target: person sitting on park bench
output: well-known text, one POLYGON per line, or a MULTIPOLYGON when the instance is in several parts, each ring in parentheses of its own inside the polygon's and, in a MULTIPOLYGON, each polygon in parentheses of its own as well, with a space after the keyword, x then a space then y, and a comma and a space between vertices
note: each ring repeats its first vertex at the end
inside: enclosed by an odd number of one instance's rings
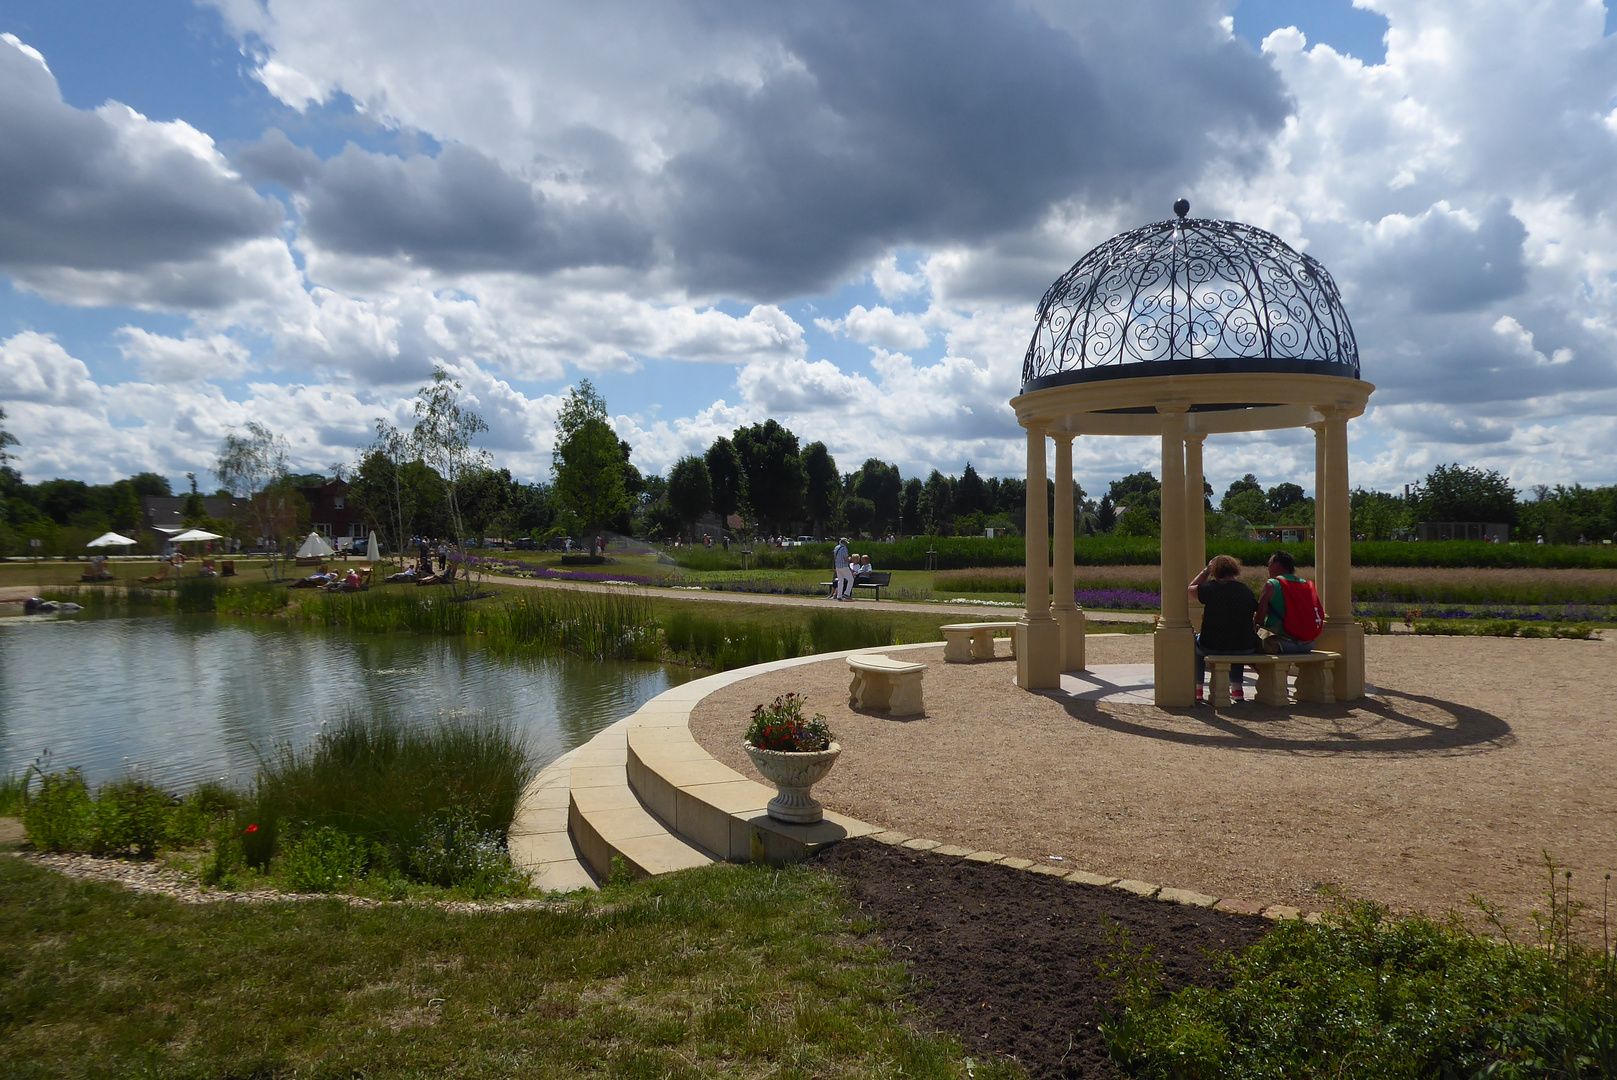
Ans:
POLYGON ((1264 652, 1274 654, 1295 654, 1311 652, 1313 644, 1323 629, 1324 614, 1314 583, 1296 576, 1295 559, 1287 552, 1277 551, 1269 558, 1268 571, 1270 575, 1259 595, 1257 612, 1254 616, 1254 625, 1267 630, 1270 635, 1263 643, 1264 652))
MULTIPOLYGON (((1203 605, 1202 628, 1195 645, 1195 693, 1198 704, 1204 700, 1205 656, 1210 655, 1244 655, 1258 652, 1260 645, 1254 623, 1259 604, 1249 587, 1240 581, 1240 565, 1234 558, 1222 554, 1214 557, 1189 585, 1190 598, 1203 605)), ((1242 681, 1245 666, 1232 664, 1230 671, 1230 691, 1232 701, 1245 701, 1242 681)))

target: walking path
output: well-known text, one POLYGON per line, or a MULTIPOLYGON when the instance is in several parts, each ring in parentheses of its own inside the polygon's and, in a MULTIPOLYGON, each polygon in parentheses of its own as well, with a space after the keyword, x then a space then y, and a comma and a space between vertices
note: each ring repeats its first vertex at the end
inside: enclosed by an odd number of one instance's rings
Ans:
MULTIPOLYGON (((668 599, 707 601, 749 605, 826 608, 836 603, 823 597, 654 587, 634 585, 611 585, 550 579, 539 579, 492 575, 482 579, 485 583, 522 587, 568 589, 578 591, 668 599)), ((1016 618, 1021 609, 974 603, 923 602, 887 600, 876 601, 855 599, 852 610, 878 610, 886 612, 957 616, 963 621, 977 621, 990 616, 997 618, 1016 618)), ((1142 623, 1154 622, 1156 614, 1149 612, 1089 611, 1096 621, 1142 623)))

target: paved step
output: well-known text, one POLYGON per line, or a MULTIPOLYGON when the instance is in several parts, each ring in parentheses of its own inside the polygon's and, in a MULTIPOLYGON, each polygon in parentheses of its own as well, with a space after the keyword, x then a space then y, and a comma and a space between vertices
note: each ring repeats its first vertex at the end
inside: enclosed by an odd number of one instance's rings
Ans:
POLYGON ((600 880, 611 874, 613 856, 621 857, 636 876, 651 876, 709 864, 722 857, 676 834, 671 827, 648 809, 629 784, 627 734, 630 717, 607 728, 577 751, 568 776, 567 827, 584 865, 600 880))
POLYGON ((570 773, 579 751, 575 750, 564 755, 538 774, 525 789, 509 833, 508 844, 512 860, 519 867, 530 870, 534 887, 550 891, 568 891, 597 888, 597 882, 580 859, 568 831, 568 804, 570 773))

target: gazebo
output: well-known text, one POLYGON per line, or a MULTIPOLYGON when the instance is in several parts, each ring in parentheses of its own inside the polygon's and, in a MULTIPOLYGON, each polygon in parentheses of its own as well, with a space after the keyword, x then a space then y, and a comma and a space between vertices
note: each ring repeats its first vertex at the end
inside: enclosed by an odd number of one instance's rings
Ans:
MULTIPOLYGON (((1024 362, 1020 394, 1010 402, 1027 437, 1026 608, 1018 627, 1017 680, 1027 690, 1059 688, 1061 672, 1085 667, 1085 616, 1074 600, 1072 449, 1078 435, 1157 436, 1161 445, 1161 618, 1154 636, 1155 702, 1160 706, 1190 706, 1194 700, 1194 644, 1188 583, 1206 561, 1202 443, 1209 435, 1304 427, 1315 432, 1316 577, 1327 620, 1317 646, 1343 655, 1335 670, 1337 701, 1357 699, 1365 693, 1363 631, 1352 619, 1347 421, 1362 414, 1374 386, 1361 380, 1356 342, 1336 285, 1323 266, 1262 229, 1231 221, 1190 218, 1186 199, 1174 203, 1175 218, 1117 235, 1086 254, 1045 293, 1024 362), (1046 438, 1055 442, 1054 566, 1046 554, 1046 438)), ((1276 462, 1276 472, 1301 471, 1301 462, 1276 462)))

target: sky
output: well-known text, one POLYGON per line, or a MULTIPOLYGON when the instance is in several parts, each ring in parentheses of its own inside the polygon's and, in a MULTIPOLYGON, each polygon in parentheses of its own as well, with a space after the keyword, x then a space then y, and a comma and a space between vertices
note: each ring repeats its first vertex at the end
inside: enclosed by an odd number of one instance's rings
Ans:
MULTIPOLYGON (((1166 218, 1181 195, 1199 216, 1248 221, 1321 260, 1340 285, 1374 396, 1350 429, 1353 484, 1395 491, 1448 461, 1502 471, 1517 485, 1617 482, 1617 24, 1600 0, 901 0, 774 4, 737 0, 605 0, 587 5, 519 0, 0 0, 0 399, 24 478, 108 481, 140 471, 207 473, 224 434, 254 420, 286 435, 300 472, 352 466, 381 418, 408 427, 415 390, 441 365, 490 425, 483 445, 520 480, 547 479, 556 408, 580 378, 593 380, 642 471, 657 473, 741 426, 773 417, 830 449, 845 473, 873 455, 923 478, 932 469, 1018 475, 1024 446, 1011 411, 1039 297, 1079 256, 1117 232, 1166 218)), ((1298 431, 1209 438, 1205 470, 1217 490, 1245 473, 1313 488, 1311 434, 1298 431)), ((1074 446, 1074 474, 1089 492, 1158 460, 1153 440, 1087 437, 1074 446)))

